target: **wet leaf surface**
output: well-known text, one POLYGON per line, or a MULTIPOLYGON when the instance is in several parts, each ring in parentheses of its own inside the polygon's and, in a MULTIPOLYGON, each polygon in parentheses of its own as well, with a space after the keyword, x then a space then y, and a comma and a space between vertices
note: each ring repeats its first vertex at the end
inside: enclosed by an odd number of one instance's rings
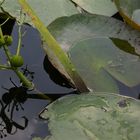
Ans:
POLYGON ((117 84, 115 83, 115 79, 128 86, 131 87, 135 86, 140 83, 139 70, 140 72, 140 63, 139 58, 138 56, 127 53, 116 47, 115 46, 110 39, 106 38, 93 38, 85 40, 84 40, 77 43, 77 44, 73 45, 69 52, 69 55, 72 61, 75 65, 81 76, 85 82, 88 86, 90 88, 96 91, 108 91, 116 93, 117 91, 117 84), (131 69, 133 66, 133 70, 131 69))
MULTIPOLYGON (((49 119, 49 128, 51 132, 51 135, 45 138, 45 140, 72 140, 70 139, 77 140, 85 140, 89 139, 106 140, 110 139, 115 140, 121 139, 130 140, 139 140, 139 132, 140 120, 139 118, 140 112, 139 110, 140 102, 132 98, 129 98, 124 96, 120 96, 108 93, 109 94, 103 93, 99 93, 95 94, 91 93, 92 94, 80 95, 74 95, 66 96, 57 100, 53 103, 46 107, 44 111, 41 113, 41 117, 45 119, 49 119)), ((33 139, 36 140, 38 139, 33 139)))

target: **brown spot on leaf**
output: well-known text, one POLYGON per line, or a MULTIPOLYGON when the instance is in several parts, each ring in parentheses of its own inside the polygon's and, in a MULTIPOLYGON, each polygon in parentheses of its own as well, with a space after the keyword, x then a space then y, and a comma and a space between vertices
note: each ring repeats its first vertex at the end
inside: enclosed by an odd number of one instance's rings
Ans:
POLYGON ((117 103, 119 106, 120 107, 122 108, 127 107, 127 101, 126 100, 122 100, 117 103))

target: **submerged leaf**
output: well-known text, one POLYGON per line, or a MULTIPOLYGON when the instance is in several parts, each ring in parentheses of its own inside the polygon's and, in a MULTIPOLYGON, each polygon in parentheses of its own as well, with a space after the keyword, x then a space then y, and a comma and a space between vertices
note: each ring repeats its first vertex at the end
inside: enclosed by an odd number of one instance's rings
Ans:
POLYGON ((139 108, 140 106, 140 102, 134 99, 126 97, 108 93, 109 94, 103 93, 79 95, 74 95, 66 96, 57 100, 45 108, 41 115, 42 119, 49 119, 49 127, 51 135, 45 138, 44 140, 89 140, 87 139, 96 140, 119 140, 123 139, 128 140, 139 140, 139 134, 140 118, 139 120, 140 112, 139 108))

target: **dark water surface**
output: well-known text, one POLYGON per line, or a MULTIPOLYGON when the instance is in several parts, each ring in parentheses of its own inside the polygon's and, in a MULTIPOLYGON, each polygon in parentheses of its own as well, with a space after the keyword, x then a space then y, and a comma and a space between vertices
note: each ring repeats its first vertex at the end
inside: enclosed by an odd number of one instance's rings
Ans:
MULTIPOLYGON (((40 41, 38 32, 34 29, 28 26, 24 27, 24 32, 26 29, 26 33, 23 39, 23 46, 21 50, 21 54, 24 58, 24 64, 23 68, 26 68, 26 64, 27 65, 27 69, 32 72, 34 72, 34 77, 33 81, 37 89, 42 92, 45 93, 59 94, 66 93, 73 91, 73 89, 63 87, 56 84, 50 79, 48 74, 46 72, 43 67, 43 62, 45 57, 45 53, 41 47, 41 41, 40 41)), ((8 135, 7 130, 2 131, 3 127, 4 129, 5 121, 0 118, 1 125, 0 126, 0 132, 2 136, 7 135, 7 137, 3 137, 4 140, 31 140, 32 137, 37 136, 44 137, 48 134, 47 125, 47 124, 38 117, 39 112, 48 104, 48 100, 34 99, 28 98, 22 105, 24 109, 23 111, 20 106, 19 104, 18 107, 18 111, 16 111, 16 106, 13 112, 13 116, 11 121, 15 122, 21 126, 25 126, 25 120, 23 116, 27 119, 28 119, 28 123, 27 127, 23 130, 21 128, 17 128, 17 132, 15 132, 15 127, 14 123, 10 122, 9 126, 12 125, 12 129, 9 133, 8 135)), ((5 71, 0 71, 0 93, 1 99, 2 101, 2 97, 6 92, 10 92, 3 88, 11 89, 10 88, 14 87, 13 83, 10 80, 10 76, 15 85, 20 87, 20 83, 17 77, 14 72, 7 70, 5 71)), ((11 47, 10 45, 11 51, 14 55, 15 53, 15 49, 17 45, 18 33, 18 26, 16 25, 15 24, 12 34, 14 42, 13 43, 11 47)), ((4 119, 5 117, 5 113, 10 119, 10 115, 12 111, 13 102, 11 102, 10 109, 8 113, 8 106, 4 111, 4 119)), ((2 59, 2 62, 6 62, 6 60, 3 52, 1 51, 0 50, 0 55, 2 59)), ((30 94, 34 94, 33 90, 32 92, 27 92, 30 94)), ((30 79, 30 74, 29 77, 30 79)))
MULTIPOLYGON (((9 133, 8 135, 5 129, 3 130, 4 134, 2 133, 2 129, 6 126, 4 126, 7 121, 7 120, 2 121, 1 117, 2 118, 7 118, 4 116, 10 117, 12 111, 13 103, 12 101, 10 107, 9 113, 8 110, 8 105, 2 114, 2 110, 1 113, 0 123, 1 121, 0 131, 2 135, 6 134, 8 136, 3 138, 5 140, 31 140, 31 138, 35 136, 44 137, 48 134, 47 121, 46 123, 38 117, 39 112, 48 104, 48 100, 34 99, 28 98, 27 100, 22 102, 21 105, 23 106, 24 110, 20 107, 19 103, 17 107, 18 111, 16 111, 16 105, 13 112, 12 120, 10 120, 10 125, 6 127, 8 127, 11 125, 12 129, 8 128, 9 133), (26 123, 28 119, 28 124, 24 130, 24 126, 26 125, 26 123), (15 133, 15 126, 17 127, 17 131, 15 133)), ((37 89, 42 92, 45 93, 59 94, 72 92, 73 90, 72 88, 68 88, 60 86, 54 83, 44 69, 43 65, 44 57, 45 59, 45 54, 42 48, 41 47, 41 42, 39 38, 38 32, 34 29, 28 26, 27 26, 23 29, 27 31, 23 39, 23 46, 21 50, 21 54, 24 58, 24 63, 26 64, 22 67, 25 68, 27 64, 27 68, 30 72, 34 72, 34 76, 33 81, 34 82, 37 89)), ((2 87, 9 89, 15 86, 13 84, 10 80, 10 76, 16 86, 20 87, 20 83, 16 75, 11 71, 5 70, 7 71, 0 71, 0 95, 2 99, 3 94, 10 91, 8 91, 2 87)), ((120 88, 120 93, 127 96, 131 96, 135 98, 138 98, 138 94, 140 90, 140 86, 137 86, 131 89, 125 86, 118 82, 118 84, 120 88)), ((11 47, 11 51, 14 55, 15 51, 15 46, 17 46, 18 36, 17 32, 18 32, 17 24, 16 26, 15 24, 12 34, 14 42, 11 47)), ((5 56, 4 56, 2 51, 0 51, 0 55, 2 59, 3 62, 6 61, 5 56)), ((27 92, 30 94, 35 94, 34 91, 30 91, 32 92, 27 92)), ((32 79, 31 75, 28 77, 32 79)), ((3 109, 1 104, 1 110, 3 109)), ((60 77, 55 77, 56 79, 60 77)))

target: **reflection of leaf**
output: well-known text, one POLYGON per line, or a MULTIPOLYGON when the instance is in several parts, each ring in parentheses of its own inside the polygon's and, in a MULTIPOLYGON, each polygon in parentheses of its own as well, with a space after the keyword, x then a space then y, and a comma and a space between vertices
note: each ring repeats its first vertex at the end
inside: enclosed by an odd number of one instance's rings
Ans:
POLYGON ((71 85, 70 81, 59 72, 52 64, 49 60, 47 56, 48 55, 46 55, 43 62, 44 69, 49 75, 51 79, 51 81, 52 79, 54 83, 55 81, 55 83, 68 88, 70 88, 74 85, 71 85))
POLYGON ((114 15, 117 11, 117 10, 113 2, 114 1, 108 0, 71 0, 74 2, 85 10, 90 13, 103 15, 110 16, 114 15))
POLYGON ((123 40, 115 38, 110 38, 116 46, 117 47, 122 50, 126 52, 140 57, 140 54, 136 53, 135 48, 131 46, 128 42, 128 41, 123 40))
MULTIPOLYGON (((139 120, 140 112, 139 108, 140 106, 140 102, 131 98, 129 98, 108 93, 109 94, 100 93, 96 94, 97 93, 82 95, 72 95, 63 97, 57 100, 51 104, 47 106, 41 114, 41 118, 49 120, 49 128, 52 135, 47 137, 43 140, 100 140, 119 140, 125 138, 125 140, 131 140, 129 139, 139 140, 139 134, 140 118, 139 120)), ((35 138, 34 140, 39 140, 39 138, 37 139, 35 138)))
POLYGON ((140 4, 139 0, 114 0, 119 11, 122 16, 126 22, 136 29, 140 30, 140 4))

